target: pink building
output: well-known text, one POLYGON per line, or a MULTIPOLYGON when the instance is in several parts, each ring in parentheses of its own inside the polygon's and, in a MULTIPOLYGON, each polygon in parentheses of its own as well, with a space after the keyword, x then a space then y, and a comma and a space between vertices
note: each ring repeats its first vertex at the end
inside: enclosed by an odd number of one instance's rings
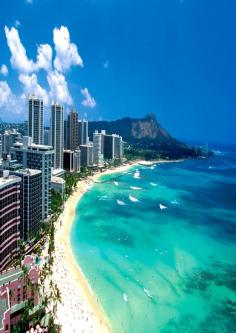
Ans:
MULTIPOLYGON (((10 269, 0 274, 0 333, 11 333, 11 326, 15 325, 20 319, 23 307, 23 303, 25 300, 32 299, 34 306, 38 306, 39 300, 38 293, 32 290, 26 284, 26 277, 22 277, 22 270, 20 267, 15 269, 10 269)), ((39 270, 38 266, 34 264, 34 259, 30 256, 26 256, 24 260, 23 264, 28 270, 28 277, 27 277, 36 288, 38 281, 39 270)))

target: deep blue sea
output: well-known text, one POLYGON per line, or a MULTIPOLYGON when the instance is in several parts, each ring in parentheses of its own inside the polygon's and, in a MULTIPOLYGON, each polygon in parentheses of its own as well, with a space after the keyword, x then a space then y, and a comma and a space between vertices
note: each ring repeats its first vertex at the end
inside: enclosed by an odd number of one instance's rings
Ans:
POLYGON ((76 257, 95 293, 99 299, 111 323, 115 333, 224 333, 236 333, 236 152, 221 151, 216 152, 215 156, 206 160, 190 160, 178 163, 158 164, 152 167, 133 167, 126 172, 101 177, 102 183, 95 184, 90 191, 85 194, 77 206, 77 212, 71 233, 72 248, 76 257))

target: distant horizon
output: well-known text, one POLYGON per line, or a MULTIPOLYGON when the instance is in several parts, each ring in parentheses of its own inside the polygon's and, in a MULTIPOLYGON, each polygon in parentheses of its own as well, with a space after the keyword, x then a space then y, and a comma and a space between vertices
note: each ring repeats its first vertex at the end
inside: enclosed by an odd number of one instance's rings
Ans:
MULTIPOLYGON (((160 123, 161 127, 165 129, 172 137, 180 141, 181 142, 192 145, 204 145, 206 144, 218 146, 222 145, 227 147, 231 147, 235 148, 236 147, 236 143, 224 142, 225 141, 220 142, 214 141, 207 141, 203 139, 199 138, 196 139, 190 138, 176 137, 167 129, 160 123)), ((98 122, 102 121, 109 122, 119 120, 126 118, 129 118, 134 119, 129 116, 124 117, 126 116, 115 119, 109 120, 105 119, 101 120, 94 120, 82 119, 82 118, 79 120, 85 120, 89 122, 98 122)), ((12 124, 24 124, 25 121, 29 121, 26 119, 24 120, 20 122, 21 121, 16 122, 12 122, 4 121, 1 117, 0 120, 0 125, 1 123, 12 124)), ((50 123, 46 124, 44 124, 44 129, 50 129, 50 123)), ((148 114, 145 115, 135 119, 142 119, 148 114)), ((66 118, 63 119, 66 120, 66 118)))

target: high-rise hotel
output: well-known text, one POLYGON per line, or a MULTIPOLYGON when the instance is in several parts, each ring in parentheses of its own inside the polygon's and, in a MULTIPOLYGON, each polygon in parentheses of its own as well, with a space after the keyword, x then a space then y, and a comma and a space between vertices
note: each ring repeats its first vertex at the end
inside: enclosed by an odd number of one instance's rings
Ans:
POLYGON ((20 231, 19 227, 20 221, 20 186, 21 178, 14 176, 9 176, 9 171, 3 171, 3 177, 0 177, 0 271, 4 270, 12 261, 16 255, 18 251, 18 242, 20 238, 20 231))
POLYGON ((44 142, 44 132, 43 134, 44 126, 44 118, 43 105, 43 101, 37 98, 33 95, 32 94, 29 98, 28 122, 28 134, 30 138, 31 136, 33 144, 41 144, 41 146, 44 142))
POLYGON ((68 115, 68 118, 66 122, 65 123, 65 127, 66 125, 67 129, 65 132, 66 137, 65 140, 65 148, 66 148, 73 151, 77 149, 78 147, 78 124, 78 112, 77 114, 76 110, 71 110, 68 115))
POLYGON ((53 165, 54 169, 62 169, 63 167, 63 158, 64 136, 64 110, 63 106, 59 105, 60 104, 53 103, 51 107, 51 144, 54 150, 54 152, 53 165))
POLYGON ((42 174, 41 201, 42 199, 42 220, 47 219, 51 212, 51 174, 53 155, 54 154, 53 147, 49 146, 41 145, 37 145, 32 143, 32 139, 29 137, 23 137, 23 143, 15 143, 13 147, 10 151, 12 159, 16 160, 25 168, 40 170, 42 174))

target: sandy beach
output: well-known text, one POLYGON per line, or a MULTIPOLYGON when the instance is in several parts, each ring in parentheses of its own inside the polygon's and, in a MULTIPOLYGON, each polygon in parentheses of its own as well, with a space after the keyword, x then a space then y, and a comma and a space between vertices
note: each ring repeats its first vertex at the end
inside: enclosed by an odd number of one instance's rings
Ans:
POLYGON ((160 160, 154 162, 148 163, 144 161, 136 161, 132 163, 126 164, 116 168, 97 173, 89 179, 83 180, 79 182, 75 190, 66 202, 63 212, 59 218, 56 228, 55 239, 55 256, 53 268, 53 279, 60 289, 62 299, 62 303, 58 305, 56 316, 56 320, 62 327, 62 333, 105 333, 112 332, 111 326, 98 300, 92 290, 88 282, 76 260, 71 249, 70 238, 71 227, 74 221, 76 206, 84 193, 91 188, 93 182, 98 182, 100 176, 119 172, 126 172, 130 167, 144 165, 148 166, 157 163, 164 163, 173 161, 160 160))

